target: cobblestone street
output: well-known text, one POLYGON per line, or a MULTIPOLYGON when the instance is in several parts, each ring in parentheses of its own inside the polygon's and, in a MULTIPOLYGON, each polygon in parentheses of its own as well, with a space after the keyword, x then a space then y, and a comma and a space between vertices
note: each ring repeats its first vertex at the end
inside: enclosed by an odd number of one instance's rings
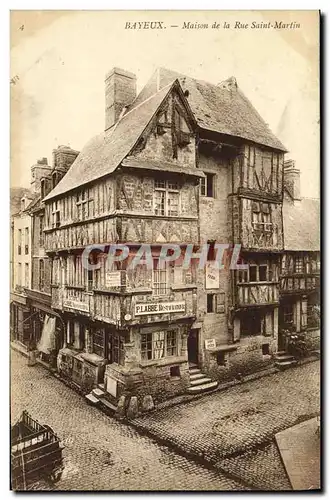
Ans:
MULTIPOLYGON (((62 440, 65 447, 64 451, 65 469, 61 479, 53 489, 62 490, 185 490, 243 490, 244 486, 220 473, 208 469, 171 451, 167 448, 159 445, 149 438, 141 436, 133 429, 105 415, 97 409, 87 405, 84 399, 54 377, 40 366, 28 367, 26 358, 13 350, 11 358, 11 418, 14 423, 23 410, 27 410, 31 415, 42 423, 50 425, 62 440)), ((51 486, 41 485, 45 489, 51 489, 51 486)))
POLYGON ((320 371, 319 362, 312 362, 283 372, 279 372, 235 387, 225 391, 211 394, 195 401, 161 410, 150 415, 137 419, 133 423, 152 435, 205 460, 221 470, 232 474, 247 483, 261 489, 290 489, 290 485, 281 462, 279 453, 273 439, 276 433, 318 414, 320 406, 320 371))

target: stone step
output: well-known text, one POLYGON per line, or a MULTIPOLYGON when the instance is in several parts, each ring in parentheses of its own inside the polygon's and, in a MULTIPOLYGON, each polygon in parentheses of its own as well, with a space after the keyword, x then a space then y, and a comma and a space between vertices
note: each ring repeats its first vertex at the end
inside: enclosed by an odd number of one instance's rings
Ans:
POLYGON ((197 373, 190 374, 192 373, 188 374, 190 375, 190 380, 195 380, 205 377, 205 373, 204 375, 203 373, 199 371, 199 373, 195 372, 197 373))
POLYGON ((189 374, 192 375, 201 373, 201 370, 198 368, 191 368, 193 369, 189 369, 189 374))
POLYGON ((289 354, 283 354, 279 355, 278 353, 276 353, 274 359, 279 362, 293 360, 294 358, 295 357, 289 354))
POLYGON ((217 388, 218 384, 219 383, 215 381, 211 381, 211 382, 200 385, 194 386, 190 386, 187 390, 188 393, 195 394, 201 393, 205 392, 210 391, 217 388))
POLYGON ((288 353, 286 351, 282 350, 281 351, 277 351, 275 354, 275 356, 278 355, 285 355, 288 353))
POLYGON ((204 375, 203 377, 196 380, 191 380, 191 386, 197 386, 201 385, 206 384, 212 381, 213 380, 208 377, 207 377, 204 375))
POLYGON ((275 366, 279 368, 280 369, 284 369, 288 368, 297 364, 297 360, 293 359, 292 360, 284 361, 283 362, 275 361, 275 366))
POLYGON ((96 398, 100 398, 100 397, 104 396, 104 391, 102 389, 98 388, 94 388, 92 391, 92 393, 96 398))
POLYGON ((88 393, 90 394, 85 395, 85 399, 86 399, 88 403, 95 405, 99 403, 99 399, 94 396, 93 393, 88 393))
POLYGON ((104 383, 99 383, 98 386, 98 388, 102 390, 103 392, 105 389, 104 383))
POLYGON ((117 408, 118 407, 108 401, 107 399, 101 397, 98 401, 109 409, 114 412, 116 412, 117 408))

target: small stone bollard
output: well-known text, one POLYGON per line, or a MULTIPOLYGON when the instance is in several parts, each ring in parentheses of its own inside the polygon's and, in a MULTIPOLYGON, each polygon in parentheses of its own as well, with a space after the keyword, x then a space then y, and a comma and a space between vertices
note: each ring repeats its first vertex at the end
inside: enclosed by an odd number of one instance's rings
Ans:
POLYGON ((28 352, 28 366, 34 366, 36 363, 36 351, 34 350, 32 350, 28 352))
POLYGON ((143 397, 142 406, 142 411, 144 412, 148 412, 153 410, 154 408, 154 404, 153 399, 151 395, 147 395, 143 397))
POLYGON ((126 398, 123 394, 119 399, 116 412, 116 416, 120 419, 125 418, 125 408, 126 398))
POLYGON ((130 400, 127 412, 127 417, 130 419, 134 419, 138 414, 138 400, 136 396, 132 396, 130 400))

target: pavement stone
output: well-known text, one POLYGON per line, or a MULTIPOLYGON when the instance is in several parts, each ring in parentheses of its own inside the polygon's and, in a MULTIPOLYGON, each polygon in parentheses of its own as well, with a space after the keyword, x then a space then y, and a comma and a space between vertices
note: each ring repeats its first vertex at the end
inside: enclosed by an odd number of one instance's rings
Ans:
POLYGON ((318 360, 310 363, 237 386, 220 393, 213 393, 190 403, 169 407, 134 420, 133 425, 164 442, 170 443, 178 449, 184 450, 192 456, 201 458, 205 461, 243 481, 260 489, 275 490, 291 489, 274 442, 274 435, 278 432, 316 415, 320 413, 320 364, 318 360))
POLYGON ((27 359, 13 350, 11 356, 11 422, 15 423, 23 410, 27 410, 31 415, 42 423, 50 425, 60 438, 65 446, 63 453, 65 468, 61 479, 54 486, 41 482, 30 489, 37 490, 64 490, 75 491, 79 490, 156 491, 209 491, 242 490, 249 489, 240 482, 236 481, 216 470, 212 470, 165 447, 145 436, 141 436, 136 430, 104 414, 98 409, 88 405, 83 398, 52 375, 42 367, 38 365, 31 367, 27 366, 27 359))

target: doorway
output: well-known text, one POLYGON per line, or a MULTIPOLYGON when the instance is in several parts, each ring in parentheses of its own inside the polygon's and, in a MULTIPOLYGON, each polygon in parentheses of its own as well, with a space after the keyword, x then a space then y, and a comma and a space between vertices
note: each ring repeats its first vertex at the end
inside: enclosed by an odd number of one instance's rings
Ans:
POLYGON ((199 330, 195 329, 191 329, 189 333, 187 342, 188 354, 188 361, 190 364, 194 364, 198 365, 199 340, 199 330))

